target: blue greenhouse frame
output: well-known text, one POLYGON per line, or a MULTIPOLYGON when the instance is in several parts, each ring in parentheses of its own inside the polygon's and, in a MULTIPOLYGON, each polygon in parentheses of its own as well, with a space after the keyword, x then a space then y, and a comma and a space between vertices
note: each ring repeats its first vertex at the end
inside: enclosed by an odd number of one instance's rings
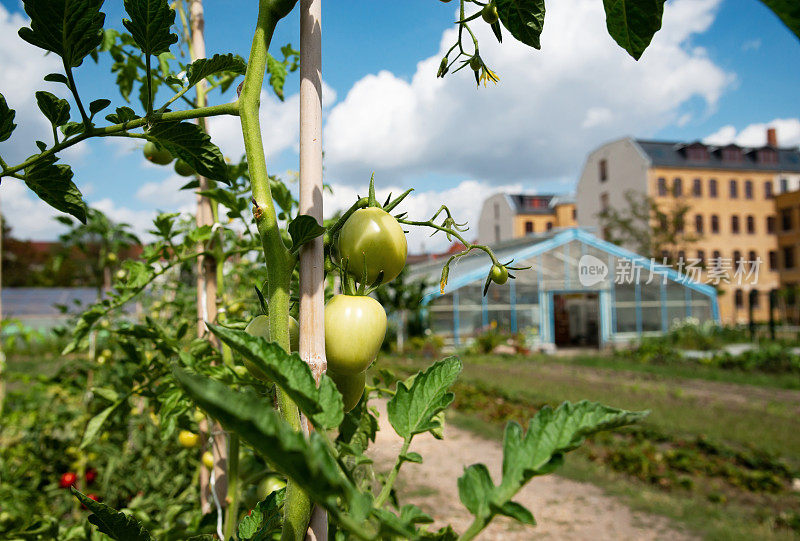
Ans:
MULTIPOLYGON (((684 317, 693 317, 691 295, 693 291, 708 298, 712 320, 720 322, 719 306, 716 289, 710 285, 692 282, 683 274, 671 268, 667 268, 624 248, 598 238, 587 231, 579 228, 571 228, 559 232, 543 240, 522 245, 515 251, 503 254, 503 260, 512 259, 517 262, 537 260, 538 283, 542 284, 542 256, 548 252, 566 245, 565 269, 564 273, 565 279, 564 287, 550 289, 538 288, 538 335, 540 344, 555 344, 554 298, 555 294, 592 292, 598 294, 599 306, 599 339, 601 347, 632 335, 640 337, 648 331, 643 331, 642 286, 639 280, 634 282, 635 320, 635 333, 618 332, 616 302, 617 285, 614 279, 609 280, 609 287, 602 289, 586 288, 571 280, 569 251, 572 241, 578 241, 583 252, 587 246, 605 253, 608 258, 609 267, 613 268, 614 257, 630 261, 631 265, 665 277, 660 286, 660 307, 661 333, 669 329, 667 294, 667 281, 675 282, 684 288, 685 308, 684 317)), ((477 283, 483 284, 492 264, 487 258, 481 258, 481 263, 458 275, 451 270, 452 279, 443 294, 437 286, 427 288, 421 303, 426 307, 437 298, 452 294, 453 335, 456 346, 460 341, 459 289, 477 283)), ((510 330, 517 333, 517 294, 515 280, 509 280, 510 330)), ((489 321, 489 312, 487 300, 484 295, 481 299, 481 320, 485 327, 489 321)))

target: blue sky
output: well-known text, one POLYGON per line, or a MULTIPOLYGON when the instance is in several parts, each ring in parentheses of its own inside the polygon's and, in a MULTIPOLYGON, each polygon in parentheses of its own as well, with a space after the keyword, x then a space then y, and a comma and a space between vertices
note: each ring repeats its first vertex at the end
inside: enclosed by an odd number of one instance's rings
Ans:
MULTIPOLYGON (((569 192, 575 186, 585 154, 604 141, 628 135, 651 138, 723 141, 758 144, 767 124, 778 126, 781 144, 800 145, 800 109, 796 101, 800 84, 800 42, 757 0, 675 0, 667 3, 664 27, 639 63, 632 61, 606 34, 601 0, 549 0, 541 52, 513 43, 509 34, 499 47, 485 28, 478 28, 482 56, 502 77, 497 87, 476 89, 470 74, 460 73, 441 81, 434 76, 442 50, 451 44, 455 5, 432 0, 393 2, 323 0, 323 77, 326 87, 326 179, 336 190, 326 205, 330 212, 349 203, 363 189, 373 169, 381 191, 415 186, 419 194, 409 204, 421 217, 443 200, 474 223, 483 198, 498 190, 569 192)), ((145 164, 138 148, 125 141, 93 141, 63 158, 75 168, 76 180, 90 203, 143 230, 156 210, 192 209, 192 195, 174 190, 182 182, 168 169, 145 164)), ((32 154, 34 137, 47 140, 47 130, 30 95, 39 88, 63 95, 63 88, 40 82, 43 74, 59 69, 55 58, 45 57, 16 37, 16 28, 27 21, 17 0, 0 0, 0 65, 5 65, 0 90, 17 112, 19 131, 12 142, 0 143, 0 153, 7 159, 32 154)), ((284 104, 267 95, 263 101, 264 139, 271 171, 280 173, 297 168, 296 139, 298 77, 288 79, 284 104)), ((235 52, 247 58, 256 14, 256 2, 205 0, 207 53, 235 52)), ((0 190, 3 209, 17 236, 50 239, 58 233, 50 212, 8 179, 0 190)), ((87 60, 75 75, 85 101, 110 96, 115 106, 122 103, 105 59, 97 65, 87 60)), ((236 120, 212 123, 212 138, 235 160, 242 150, 236 120)), ((277 28, 273 50, 286 43, 298 44, 298 20, 296 11, 277 28)), ((105 2, 106 26, 121 29, 122 1, 105 2)), ((231 100, 231 92, 215 101, 231 100)))

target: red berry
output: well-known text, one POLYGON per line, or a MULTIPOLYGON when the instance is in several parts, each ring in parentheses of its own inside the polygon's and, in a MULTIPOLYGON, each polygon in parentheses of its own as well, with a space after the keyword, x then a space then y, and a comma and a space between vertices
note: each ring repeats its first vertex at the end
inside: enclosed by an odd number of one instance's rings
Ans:
POLYGON ((67 488, 76 484, 77 480, 77 475, 72 472, 66 472, 61 476, 59 484, 60 488, 67 488))
POLYGON ((97 471, 93 468, 89 468, 85 473, 85 478, 87 485, 91 485, 95 480, 97 476, 97 471))

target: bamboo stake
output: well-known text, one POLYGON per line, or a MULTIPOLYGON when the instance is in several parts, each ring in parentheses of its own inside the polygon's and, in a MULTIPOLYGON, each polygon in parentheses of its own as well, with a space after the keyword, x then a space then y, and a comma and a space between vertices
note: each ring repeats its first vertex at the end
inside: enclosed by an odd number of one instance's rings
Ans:
MULTIPOLYGON (((299 158, 300 174, 299 213, 311 216, 322 225, 323 217, 322 126, 321 65, 321 0, 300 0, 300 144, 299 158)), ((299 354, 309 364, 318 383, 327 366, 325 354, 324 325, 324 271, 323 238, 319 237, 302 247, 300 254, 300 331, 299 354)), ((307 539, 327 540, 327 516, 322 508, 316 507, 313 512, 307 539)))
MULTIPOLYGON (((198 308, 198 336, 203 337, 209 334, 205 322, 215 322, 217 313, 217 272, 214 258, 200 255, 198 260, 197 302, 198 308)), ((226 503, 227 487, 227 436, 218 422, 211 425, 211 434, 213 438, 212 451, 214 458, 214 467, 212 471, 215 480, 214 487, 218 502, 224 507, 226 503)), ((205 57, 204 24, 204 13, 202 0, 189 0, 189 6, 191 37, 191 57, 192 61, 205 57)), ((213 225, 215 221, 213 203, 208 197, 197 195, 196 225, 200 227, 206 225, 213 225)), ((203 467, 200 474, 201 492, 201 508, 204 513, 210 512, 212 502, 210 498, 210 473, 203 467)), ((204 79, 196 85, 196 107, 204 107, 206 103, 205 89, 206 85, 204 79)), ((213 187, 207 178, 199 176, 200 190, 207 190, 213 187)), ((220 344, 213 336, 208 336, 214 347, 219 348, 220 344)), ((205 130, 205 120, 198 117, 197 122, 205 130)), ((202 423, 201 429, 206 428, 202 423)))

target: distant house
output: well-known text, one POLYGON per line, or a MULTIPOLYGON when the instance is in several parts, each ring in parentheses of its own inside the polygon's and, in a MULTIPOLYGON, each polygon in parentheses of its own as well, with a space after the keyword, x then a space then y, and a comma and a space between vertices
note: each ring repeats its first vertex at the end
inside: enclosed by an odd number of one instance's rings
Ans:
POLYGON ((532 234, 548 232, 557 229, 576 226, 575 206, 573 197, 549 194, 513 194, 497 193, 484 201, 480 215, 478 229, 478 242, 482 244, 493 244, 532 234))

